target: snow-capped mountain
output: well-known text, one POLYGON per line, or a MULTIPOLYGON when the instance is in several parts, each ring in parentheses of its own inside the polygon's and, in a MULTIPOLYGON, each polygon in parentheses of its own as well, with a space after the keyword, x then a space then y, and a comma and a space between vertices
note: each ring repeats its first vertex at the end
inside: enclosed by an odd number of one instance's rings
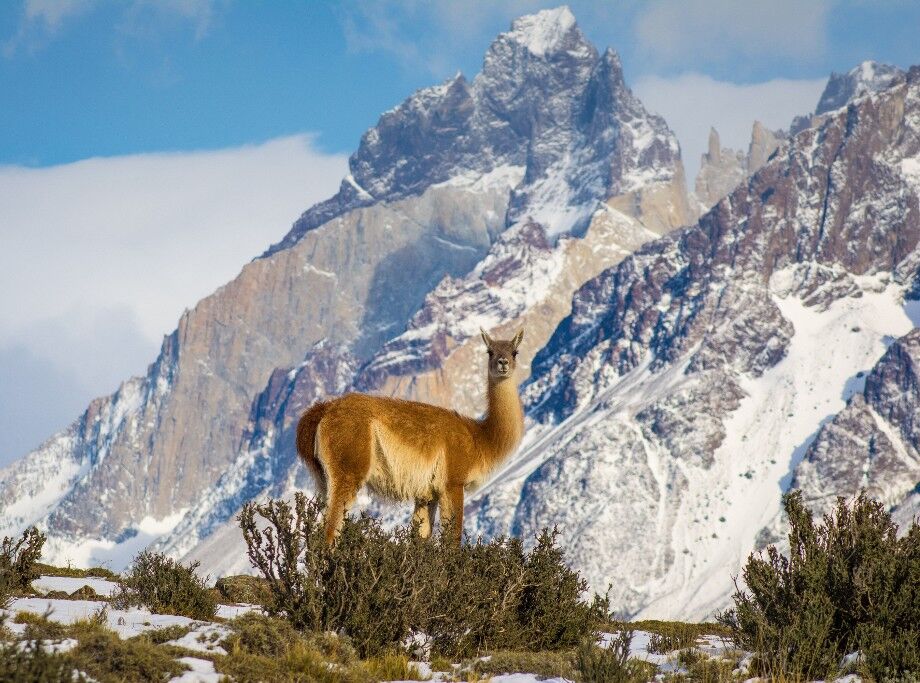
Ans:
MULTIPOLYGON (((57 560, 126 562, 126 553, 173 529, 165 543, 180 555, 230 521, 243 501, 303 482, 303 472, 293 458, 292 419, 314 399, 360 383, 393 391, 402 386, 399 373, 416 372, 410 361, 383 369, 404 335, 419 335, 426 310, 451 297, 450 282, 461 288, 466 305, 452 308, 457 322, 436 326, 456 352, 456 373, 439 369, 448 383, 475 373, 475 364, 459 362, 469 335, 465 318, 495 298, 499 305, 481 318, 488 324, 534 317, 534 353, 568 311, 573 290, 642 243, 691 221, 677 140, 660 117, 648 113, 625 85, 618 57, 611 49, 601 54, 584 38, 567 7, 520 18, 488 48, 481 73, 468 82, 461 74, 436 87, 423 89, 386 114, 363 136, 338 195, 308 210, 280 242, 243 268, 239 276, 185 313, 146 377, 128 380, 116 394, 99 400, 75 424, 0 474, 0 531, 9 532, 38 521, 49 530, 49 548, 57 560)), ((400 393, 431 397, 431 393, 408 387, 400 393)))
POLYGON ((845 106, 850 102, 866 95, 879 92, 904 81, 906 75, 904 71, 896 66, 868 60, 863 62, 844 74, 832 73, 812 114, 794 117, 789 130, 793 135, 814 124, 814 118, 845 106))
MULTIPOLYGON (((899 76, 874 64, 831 79, 815 116, 799 121, 792 138, 756 128, 748 155, 729 153, 711 140, 708 201, 726 195, 693 225, 677 141, 661 118, 647 112, 625 85, 619 59, 611 49, 601 54, 584 38, 567 7, 520 18, 488 48, 481 73, 418 91, 367 130, 336 196, 307 210, 282 240, 243 268, 239 276, 184 314, 145 377, 128 380, 114 395, 94 401, 77 422, 0 474, 0 534, 37 522, 47 529, 54 560, 123 562, 149 542, 216 575, 249 569, 235 516, 243 502, 312 486, 295 455, 293 429, 301 412, 318 398, 354 389, 422 399, 476 413, 483 407, 484 375, 479 326, 507 335, 520 324, 528 330, 521 356, 528 429, 520 451, 468 502, 467 532, 486 535, 513 533, 530 540, 543 527, 558 525, 570 559, 624 615, 706 618, 728 600, 731 577, 750 551, 777 536, 781 492, 798 485, 815 506, 868 485, 902 517, 920 508, 917 380, 920 279, 920 68, 899 76)), ((409 510, 363 502, 392 521, 404 520, 409 510)))
POLYGON ((898 505, 917 484, 915 433, 903 416, 916 409, 910 335, 886 351, 888 343, 914 330, 920 250, 920 212, 916 167, 920 153, 920 68, 913 68, 903 84, 856 100, 793 137, 762 169, 715 206, 697 225, 661 238, 585 284, 575 295, 572 312, 533 361, 532 379, 525 389, 532 426, 520 457, 485 488, 471 507, 477 531, 529 535, 550 522, 559 524, 571 556, 596 587, 612 584, 613 604, 628 614, 701 618, 726 605, 730 576, 777 522, 781 494, 793 480, 814 489, 813 498, 830 491, 850 495, 862 481, 882 482, 889 501, 898 505), (863 404, 880 404, 869 417, 857 415, 861 429, 887 435, 886 461, 874 459, 882 446, 859 445, 859 430, 851 426, 850 455, 838 454, 826 445, 863 404), (846 463, 859 464, 855 478, 846 463), (836 465, 851 476, 837 476, 836 465))

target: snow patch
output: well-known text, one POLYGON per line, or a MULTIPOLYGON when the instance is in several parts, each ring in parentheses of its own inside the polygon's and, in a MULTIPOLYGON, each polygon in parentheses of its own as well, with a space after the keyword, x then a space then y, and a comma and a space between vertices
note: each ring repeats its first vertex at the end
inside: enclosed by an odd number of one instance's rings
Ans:
POLYGON ((908 333, 914 326, 903 308, 902 288, 892 284, 879 291, 862 290, 862 296, 840 298, 823 311, 806 305, 797 297, 776 295, 777 290, 786 292, 792 273, 781 273, 771 281, 776 304, 795 329, 786 357, 759 377, 741 376, 739 382, 746 396, 725 422, 726 437, 715 453, 714 464, 710 469, 686 469, 690 488, 684 496, 675 529, 674 548, 679 553, 686 550, 666 584, 675 588, 649 604, 638 616, 642 618, 679 614, 689 618, 707 618, 723 606, 727 582, 741 571, 742 564, 755 545, 756 534, 780 515, 781 493, 787 489, 793 473, 821 425, 839 412, 859 385, 850 380, 858 370, 868 371, 884 353, 889 339, 908 333), (763 484, 773 481, 776 487, 763 484))
POLYGON ((53 591, 62 591, 69 594, 80 589, 84 586, 89 586, 98 596, 112 596, 118 584, 112 581, 93 577, 74 577, 42 576, 32 582, 33 589, 40 593, 47 593, 53 591))
POLYGON ((122 535, 123 540, 117 541, 106 539, 82 539, 72 540, 50 535, 45 546, 45 556, 50 564, 69 565, 81 567, 104 566, 116 571, 121 571, 129 566, 134 557, 155 541, 173 530, 184 517, 188 509, 184 508, 159 520, 151 516, 146 517, 135 527, 122 535))
POLYGON ((511 31, 506 34, 509 38, 525 46, 532 55, 543 57, 548 53, 555 51, 566 35, 575 25, 575 17, 566 5, 558 8, 543 10, 532 15, 521 17, 513 22, 511 31))

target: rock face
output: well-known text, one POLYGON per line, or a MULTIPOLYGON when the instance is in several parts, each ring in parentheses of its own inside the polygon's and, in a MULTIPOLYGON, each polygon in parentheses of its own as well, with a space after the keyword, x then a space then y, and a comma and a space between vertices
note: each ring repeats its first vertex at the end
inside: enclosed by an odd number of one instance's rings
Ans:
POLYGON ((864 389, 851 397, 845 408, 829 422, 821 427, 795 472, 792 484, 803 491, 811 507, 821 514, 831 509, 837 496, 855 494, 861 489, 891 507, 899 506, 915 490, 920 478, 920 330, 916 329, 892 343, 880 360, 864 378, 864 389))
MULTIPOLYGON (((625 85, 618 57, 611 49, 601 54, 585 39, 567 8, 521 17, 488 48, 481 73, 468 82, 461 74, 443 84, 416 92, 364 134, 337 196, 308 210, 277 245, 243 268, 239 276, 185 313, 145 377, 128 380, 116 394, 96 401, 76 423, 0 475, 0 530, 10 532, 36 521, 48 528, 50 551, 58 558, 124 564, 126 551, 174 527, 170 545, 180 555, 230 519, 249 497, 284 488, 304 473, 294 462, 290 423, 312 400, 357 385, 439 401, 436 385, 422 380, 409 388, 403 375, 420 369, 408 361, 385 370, 385 358, 413 335, 418 343, 422 322, 459 287, 465 304, 451 308, 454 321, 440 320, 428 345, 425 376, 440 375, 443 387, 466 382, 475 365, 463 357, 469 336, 457 321, 476 315, 492 296, 502 301, 493 314, 532 322, 534 342, 547 338, 568 309, 574 289, 645 241, 691 221, 678 143, 661 118, 648 113, 625 85), (438 335, 450 334, 451 353, 441 348, 438 335)), ((478 390, 461 405, 476 410, 478 390)), ((440 401, 456 398, 441 391, 440 401)))
POLYGON ((751 139, 747 153, 721 147, 718 133, 713 127, 710 131, 708 150, 701 158, 701 167, 695 182, 694 196, 698 204, 699 212, 704 213, 721 199, 730 193, 738 184, 764 166, 772 154, 776 152, 786 135, 780 131, 771 131, 758 121, 754 121, 751 139))
MULTIPOLYGON (((861 406, 858 376, 885 354, 886 340, 908 334, 913 326, 903 302, 916 288, 920 218, 916 169, 920 152, 920 69, 913 69, 904 83, 826 116, 817 127, 802 131, 756 174, 720 202, 694 226, 659 239, 588 282, 574 296, 572 310, 534 360, 525 394, 530 424, 526 443, 516 460, 482 490, 468 510, 475 532, 532 535, 545 525, 558 525, 570 556, 597 588, 612 584, 612 603, 629 616, 703 618, 727 604, 732 575, 761 538, 758 532, 777 518, 781 493, 788 488, 803 456, 815 472, 817 490, 850 492, 855 481, 830 448, 822 471, 820 442, 806 455, 821 424, 843 409, 840 428, 853 433, 850 459, 862 462, 874 456, 859 447, 859 431, 846 420, 850 416, 864 429, 890 429, 891 455, 867 472, 897 499, 917 484, 910 451, 896 452, 905 438, 898 421, 911 410, 914 381, 907 337, 892 347, 866 382, 865 403, 881 401, 879 428, 852 414, 861 406)), ((806 482, 805 464, 796 481, 806 482)))
POLYGON ((895 66, 866 60, 844 74, 832 73, 813 114, 795 117, 790 127, 790 134, 793 135, 814 124, 816 119, 822 115, 840 108, 856 99, 891 88, 891 87, 905 81, 905 72, 895 66))
POLYGON ((820 115, 841 108, 853 100, 872 93, 876 93, 890 88, 894 85, 905 82, 905 73, 896 66, 866 60, 845 74, 832 73, 815 109, 815 114, 820 115))
POLYGON ((655 228, 674 221, 687 222, 687 208, 676 140, 660 117, 649 114, 625 85, 619 57, 610 49, 602 55, 584 37, 567 6, 516 19, 509 32, 501 34, 487 50, 482 70, 470 83, 460 74, 439 86, 421 90, 384 116, 362 138, 358 151, 350 158, 350 174, 335 197, 308 210, 281 241, 269 249, 268 254, 296 243, 304 233, 355 207, 414 196, 429 186, 465 175, 478 176, 505 164, 527 169, 523 182, 515 188, 508 217, 511 222, 527 215, 556 232, 585 229, 597 201, 634 192, 641 203, 644 192, 661 193, 656 183, 672 186, 670 216, 655 228))

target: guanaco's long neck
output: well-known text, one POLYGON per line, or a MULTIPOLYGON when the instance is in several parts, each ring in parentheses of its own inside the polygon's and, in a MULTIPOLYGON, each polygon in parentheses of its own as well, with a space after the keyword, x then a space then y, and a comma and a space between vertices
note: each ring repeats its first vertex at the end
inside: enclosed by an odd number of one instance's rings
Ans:
POLYGON ((510 454, 520 443, 523 433, 523 411, 518 391, 517 382, 512 378, 497 381, 490 377, 488 385, 488 412, 481 422, 482 454, 489 464, 496 464, 510 454))

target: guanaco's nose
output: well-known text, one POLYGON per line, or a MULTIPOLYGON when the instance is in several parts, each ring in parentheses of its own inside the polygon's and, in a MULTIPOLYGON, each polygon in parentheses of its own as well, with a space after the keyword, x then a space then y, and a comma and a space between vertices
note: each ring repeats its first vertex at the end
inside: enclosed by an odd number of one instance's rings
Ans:
POLYGON ((504 358, 499 358, 497 362, 498 369, 502 372, 507 372, 509 365, 509 361, 504 358))

